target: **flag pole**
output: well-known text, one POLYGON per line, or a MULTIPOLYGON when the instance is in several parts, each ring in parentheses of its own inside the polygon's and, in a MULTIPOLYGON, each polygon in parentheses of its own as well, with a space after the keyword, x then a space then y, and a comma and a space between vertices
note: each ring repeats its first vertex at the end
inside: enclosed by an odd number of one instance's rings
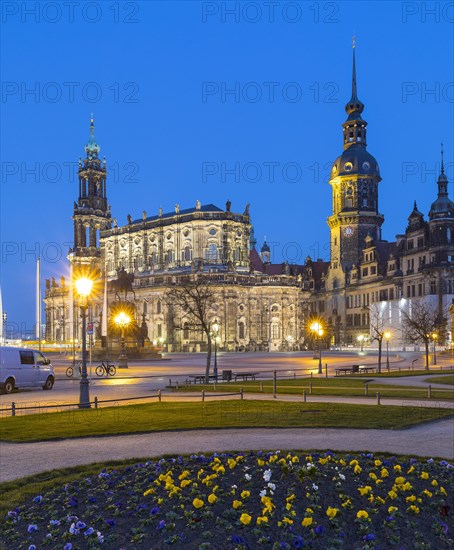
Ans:
POLYGON ((41 276, 40 271, 40 257, 38 257, 37 262, 36 285, 36 336, 38 340, 38 348, 41 352, 41 292, 40 288, 41 284, 40 277, 41 276))

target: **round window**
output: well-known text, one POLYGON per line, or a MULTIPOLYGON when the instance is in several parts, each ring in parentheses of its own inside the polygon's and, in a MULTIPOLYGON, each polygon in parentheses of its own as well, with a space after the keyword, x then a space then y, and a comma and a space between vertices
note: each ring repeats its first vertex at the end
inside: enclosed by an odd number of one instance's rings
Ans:
POLYGON ((362 167, 364 170, 368 170, 370 169, 370 165, 369 162, 364 162, 362 166, 362 167))
POLYGON ((213 228, 209 230, 209 234, 211 235, 215 235, 217 232, 217 230, 213 228))
POLYGON ((346 162, 348 163, 345 163, 344 167, 345 171, 351 171, 353 168, 353 166, 351 162, 346 162))

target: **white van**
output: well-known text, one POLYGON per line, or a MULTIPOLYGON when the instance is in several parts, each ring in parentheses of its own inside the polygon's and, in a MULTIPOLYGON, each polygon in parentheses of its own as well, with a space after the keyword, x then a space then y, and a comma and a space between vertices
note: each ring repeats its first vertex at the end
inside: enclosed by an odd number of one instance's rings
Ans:
POLYGON ((0 347, 0 388, 3 393, 11 393, 15 388, 28 387, 41 387, 45 390, 51 390, 54 384, 55 376, 53 367, 48 359, 39 351, 26 348, 20 348, 0 347))

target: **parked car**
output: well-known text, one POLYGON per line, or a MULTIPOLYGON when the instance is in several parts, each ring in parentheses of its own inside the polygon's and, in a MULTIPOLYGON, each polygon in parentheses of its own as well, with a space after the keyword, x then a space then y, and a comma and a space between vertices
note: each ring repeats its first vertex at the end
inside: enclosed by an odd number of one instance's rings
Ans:
POLYGON ((54 369, 50 361, 40 352, 36 350, 25 348, 20 348, 0 347, 0 388, 3 393, 11 393, 15 388, 30 387, 41 387, 45 390, 52 390, 55 379, 54 369))

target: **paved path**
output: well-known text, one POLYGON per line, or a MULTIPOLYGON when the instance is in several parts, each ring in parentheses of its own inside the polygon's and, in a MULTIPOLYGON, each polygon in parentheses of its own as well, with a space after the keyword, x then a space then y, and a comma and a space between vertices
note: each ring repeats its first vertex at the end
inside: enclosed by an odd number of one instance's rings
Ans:
POLYGON ((405 453, 417 456, 436 456, 452 460, 454 456, 454 419, 448 419, 401 430, 327 429, 323 428, 303 429, 251 429, 199 430, 180 432, 170 432, 97 438, 83 438, 49 442, 29 443, 2 443, 0 447, 0 481, 6 481, 59 468, 118 459, 154 457, 166 454, 185 454, 243 450, 278 449, 284 450, 297 449, 307 450, 316 449, 343 451, 349 450, 378 452, 405 453))
POLYGON ((437 388, 442 389, 449 390, 453 388, 453 386, 448 384, 432 383, 430 378, 437 378, 441 376, 452 376, 453 372, 448 371, 446 375, 440 374, 431 375, 427 373, 419 376, 393 377, 387 378, 386 377, 374 378, 371 383, 383 384, 392 385, 401 385, 417 387, 423 387, 427 388, 430 384, 433 390, 437 388))

